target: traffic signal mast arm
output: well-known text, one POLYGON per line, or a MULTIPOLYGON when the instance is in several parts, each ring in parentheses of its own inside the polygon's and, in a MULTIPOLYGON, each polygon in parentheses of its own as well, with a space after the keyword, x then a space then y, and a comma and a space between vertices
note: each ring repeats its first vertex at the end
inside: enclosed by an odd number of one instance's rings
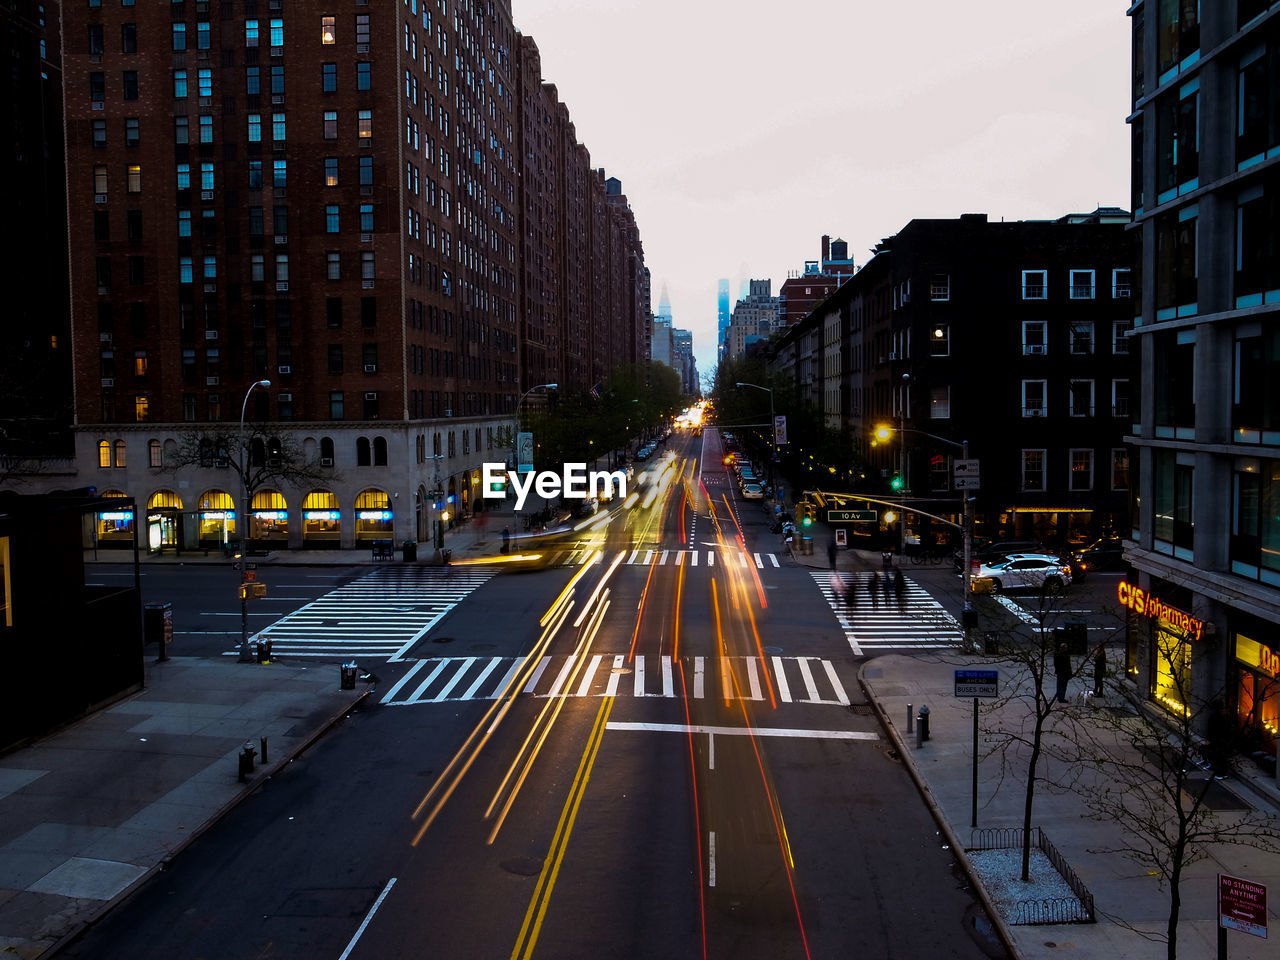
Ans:
POLYGON ((836 494, 825 493, 821 491, 803 491, 803 496, 807 497, 812 493, 835 500, 851 500, 878 504, 923 515, 935 520, 944 525, 963 531, 963 525, 919 509, 913 506, 907 506, 905 499, 887 500, 862 495, 836 494))

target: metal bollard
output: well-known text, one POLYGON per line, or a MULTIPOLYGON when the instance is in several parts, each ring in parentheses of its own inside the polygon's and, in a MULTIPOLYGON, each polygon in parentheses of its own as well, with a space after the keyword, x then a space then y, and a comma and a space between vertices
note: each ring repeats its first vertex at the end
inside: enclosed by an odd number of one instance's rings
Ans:
POLYGON ((925 741, 929 740, 929 720, 930 710, 927 705, 922 705, 917 718, 917 747, 921 747, 925 741))
POLYGON ((238 755, 239 765, 239 782, 247 782, 247 779, 252 775, 256 753, 251 741, 247 741, 242 752, 238 755))
POLYGON ((906 731, 910 736, 914 731, 914 715, 913 704, 909 703, 907 705, 907 726, 906 731))
POLYGON ((264 765, 268 763, 268 738, 264 736, 260 738, 260 764, 264 765))

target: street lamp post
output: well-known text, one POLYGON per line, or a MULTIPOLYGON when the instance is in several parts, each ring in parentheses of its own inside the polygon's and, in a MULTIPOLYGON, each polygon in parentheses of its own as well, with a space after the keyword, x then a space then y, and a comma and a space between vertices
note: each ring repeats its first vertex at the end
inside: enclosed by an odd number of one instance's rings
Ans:
MULTIPOLYGON (((774 411, 774 398, 772 389, 752 383, 736 382, 737 388, 750 387, 769 393, 770 411, 769 431, 776 431, 776 419, 774 411)), ((774 478, 773 467, 774 443, 770 440, 769 445, 770 454, 768 464, 768 474, 771 493, 774 492, 774 478)))
POLYGON ((251 467, 249 453, 244 435, 248 399, 256 388, 269 388, 271 384, 269 380, 259 380, 250 385, 243 400, 238 435, 239 447, 241 490, 241 508, 239 530, 240 549, 237 559, 237 570, 240 576, 238 585, 241 607, 241 638, 239 662, 252 662, 254 658, 250 654, 248 643, 247 596, 244 575, 248 542, 250 509, 247 472, 251 467))

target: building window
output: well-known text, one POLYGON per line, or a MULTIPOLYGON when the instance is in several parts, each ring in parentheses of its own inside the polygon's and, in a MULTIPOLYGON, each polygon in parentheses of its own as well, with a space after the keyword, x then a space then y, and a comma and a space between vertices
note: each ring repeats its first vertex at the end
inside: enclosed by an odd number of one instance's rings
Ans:
POLYGON ((111 443, 105 439, 98 442, 98 464, 100 468, 110 468, 111 464, 111 443))
POLYGON ((211 191, 215 189, 215 183, 214 164, 211 162, 202 162, 200 173, 202 191, 211 191))
POLYGON ((1127 448, 1111 448, 1111 490, 1129 490, 1130 481, 1129 476, 1129 453, 1127 448))
POLYGON ((138 100, 138 76, 137 71, 122 71, 122 99, 127 101, 138 100))
POLYGON ((128 193, 140 193, 142 188, 141 179, 141 166, 137 164, 131 164, 127 166, 126 179, 126 188, 128 193))
POLYGON ((1022 449, 1021 454, 1022 488, 1023 492, 1043 492, 1045 488, 1045 459, 1046 451, 1042 449, 1022 449))
POLYGON ((323 115, 323 138, 326 140, 336 140, 338 136, 338 115, 337 111, 325 111, 323 115))
POLYGON ((273 179, 273 187, 279 189, 287 188, 287 161, 283 160, 275 160, 272 167, 273 179))
POLYGON ((1047 270, 1022 270, 1022 300, 1042 300, 1047 299, 1047 270))
POLYGON ((1131 275, 1131 270, 1127 268, 1117 268, 1112 271, 1112 298, 1117 299, 1128 299, 1132 298, 1131 275))
POLYGON ((1093 490, 1093 449, 1077 448, 1069 451, 1070 461, 1069 490, 1075 492, 1093 490))
POLYGON ((372 110, 358 110, 358 135, 359 139, 367 139, 372 137, 372 110))
POLYGON ((194 280, 193 262, 191 257, 184 256, 179 258, 179 282, 185 284, 191 284, 194 280))
POLYGON ((374 280, 376 275, 375 264, 375 256, 373 251, 361 251, 361 277, 365 280, 374 280))
POLYGON ((363 418, 367 420, 378 419, 380 414, 379 411, 379 400, 377 391, 366 391, 363 397, 363 418))
POLYGON ((1277 258, 1277 224, 1280 220, 1280 176, 1272 168, 1259 181, 1238 194, 1236 212, 1235 303, 1237 307, 1255 306, 1280 300, 1280 262, 1277 258))
POLYGON ((1233 440, 1238 443, 1280 443, 1280 324, 1269 321, 1241 324, 1236 330, 1233 361, 1232 414, 1233 440))
POLYGON ((176 99, 186 99, 188 94, 187 70, 175 70, 173 73, 173 94, 176 99))
POLYGON ((1159 74, 1164 75, 1167 71, 1178 67, 1200 49, 1200 3, 1196 0, 1163 0, 1156 6, 1157 52, 1157 65, 1159 74))
POLYGON ((88 26, 88 53, 92 56, 101 57, 104 53, 104 30, 102 24, 93 24, 88 26))
POLYGON ((356 466, 371 466, 371 448, 369 439, 366 437, 358 437, 356 441, 356 466))
POLYGON ((929 327, 929 356, 949 356, 949 324, 936 322, 929 327))
POLYGON ((342 299, 339 297, 326 297, 326 322, 328 328, 335 329, 340 329, 342 326, 342 299))
POLYGON ((1133 327, 1133 320, 1118 320, 1113 323, 1112 353, 1118 355, 1127 355, 1129 351, 1129 333, 1133 327))
POLYGON ((341 280, 341 256, 339 252, 335 251, 330 251, 326 253, 326 265, 327 279, 332 280, 341 280))
POLYGON ((330 419, 335 420, 342 420, 344 417, 344 396, 343 391, 331 391, 329 394, 329 411, 330 419))
POLYGON ((1047 380, 1022 380, 1022 417, 1042 417, 1047 415, 1047 380))
POLYGON ((1232 572, 1280 587, 1280 512, 1273 507, 1280 499, 1280 460, 1261 460, 1253 458, 1238 458, 1233 466, 1232 521, 1230 552, 1232 572))
POLYGON ((270 19, 270 46, 276 48, 284 46, 284 25, 282 19, 270 19))
POLYGON ((1094 323, 1090 321, 1071 321, 1070 326, 1070 353, 1076 355, 1091 355, 1094 351, 1094 323))
POLYGON ((1280 143, 1280 93, 1277 89, 1276 78, 1280 70, 1280 49, 1274 40, 1269 44, 1259 45, 1241 56, 1238 77, 1238 100, 1236 140, 1236 161, 1239 169, 1263 160, 1268 150, 1280 143))
POLYGON ((1183 439, 1194 439, 1195 409, 1195 330, 1188 330, 1154 337, 1155 368, 1154 384, 1156 437, 1179 437, 1179 427, 1183 431, 1181 435, 1183 439))
POLYGON ((176 165, 176 178, 177 188, 179 191, 190 190, 191 186, 191 174, 190 165, 185 163, 181 163, 176 165))
POLYGON ((335 204, 325 206, 325 214, 326 232, 333 234, 340 233, 340 227, 339 206, 335 204))
POLYGON ((125 119, 125 145, 128 147, 138 146, 140 142, 140 123, 139 118, 133 117, 125 119))
POLYGON ((1197 228, 1198 205, 1192 204, 1187 207, 1161 216, 1156 220, 1156 294, 1157 320, 1167 320, 1177 316, 1192 315, 1197 312, 1198 284, 1197 228))
POLYGON ((265 255, 260 254, 251 254, 250 268, 251 266, 250 279, 252 283, 260 283, 265 282, 265 255))
POLYGON ((369 203, 362 203, 359 208, 360 216, 360 231, 363 233, 372 233, 374 229, 373 204, 369 203))
POLYGON ((343 348, 341 344, 330 344, 327 348, 327 367, 328 373, 337 375, 343 373, 343 348))
POLYGON ((1073 417, 1092 417, 1094 413, 1094 396, 1095 384, 1093 380, 1075 379, 1069 381, 1069 415, 1073 417))
POLYGON ((103 148, 107 146, 107 128, 105 120, 92 120, 92 145, 96 148, 103 148))
POLYGON ((172 24, 172 51, 185 51, 187 48, 186 35, 186 24, 181 22, 172 24))
POLYGON ((105 73, 96 71, 90 73, 89 78, 90 96, 92 102, 105 102, 105 73))
POLYGON ((202 98, 208 98, 212 96, 212 73, 211 69, 200 69, 197 74, 198 88, 198 96, 202 98))
POLYGON ((135 395, 135 422, 145 422, 149 420, 149 397, 144 394, 135 395))
POLYGON ((246 47, 259 47, 259 21, 256 19, 250 19, 245 21, 245 43, 246 47))
POLYGON ((1166 546, 1162 551, 1186 559, 1193 559, 1194 537, 1194 468, 1191 462, 1195 454, 1181 454, 1171 450, 1154 450, 1153 455, 1154 475, 1153 504, 1154 534, 1157 550, 1161 550, 1160 542, 1166 546))
POLYGON ((286 121, 284 113, 273 113, 272 118, 272 138, 274 142, 281 143, 286 142, 286 121))
POLYGON ((1183 85, 1178 91, 1170 91, 1158 99, 1155 110, 1157 136, 1156 173, 1157 203, 1164 203, 1199 186, 1199 97, 1200 81, 1198 77, 1183 85))
POLYGON ((325 186, 332 187, 338 186, 339 181, 338 172, 338 158, 334 157, 326 157, 324 160, 324 170, 325 186))
POLYGON ((337 92, 337 63, 322 63, 322 92, 337 92))
POLYGON ((373 161, 372 157, 359 157, 359 186, 373 186, 373 161))
POLYGON ((368 45, 370 41, 370 17, 366 14, 359 14, 355 16, 355 40, 358 45, 368 45))
POLYGON ((185 116, 176 116, 174 119, 174 141, 176 145, 184 145, 189 143, 189 118, 185 116))
POLYGON ((199 22, 197 25, 197 50, 209 50, 211 45, 211 28, 209 22, 199 22))
POLYGON ((331 45, 335 43, 335 18, 332 16, 322 16, 322 45, 331 45))
POLYGON ((1129 379, 1113 379, 1112 386, 1111 406, 1112 416, 1119 418, 1128 418, 1130 413, 1129 379))
POLYGON ((125 468, 127 465, 126 452, 126 445, 124 439, 117 439, 114 443, 114 466, 117 468, 125 468))
POLYGON ((950 385, 936 385, 931 387, 930 402, 930 419, 950 419, 950 385))
POLYGON ((256 66, 246 67, 245 88, 246 95, 255 96, 260 95, 261 91, 261 78, 260 67, 256 66))
POLYGON ((371 63, 367 62, 359 62, 356 64, 357 70, 357 90, 366 91, 371 89, 371 63))
POLYGON ((948 274, 942 273, 932 275, 930 283, 930 297, 931 301, 950 301, 950 279, 948 274))
POLYGON ((289 279, 289 256, 286 254, 276 254, 276 278, 277 282, 287 282, 289 279))
POLYGON ((1095 299, 1095 270, 1078 270, 1074 269, 1069 271, 1069 299, 1095 299))

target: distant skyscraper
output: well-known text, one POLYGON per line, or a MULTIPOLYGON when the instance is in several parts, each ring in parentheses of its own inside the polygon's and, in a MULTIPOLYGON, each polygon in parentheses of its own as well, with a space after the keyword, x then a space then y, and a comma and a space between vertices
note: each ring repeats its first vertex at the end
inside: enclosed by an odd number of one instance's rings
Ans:
POLYGON ((731 320, 729 293, 729 279, 721 278, 718 282, 717 309, 717 315, 718 331, 717 342, 720 355, 723 355, 723 349, 727 330, 731 320))

